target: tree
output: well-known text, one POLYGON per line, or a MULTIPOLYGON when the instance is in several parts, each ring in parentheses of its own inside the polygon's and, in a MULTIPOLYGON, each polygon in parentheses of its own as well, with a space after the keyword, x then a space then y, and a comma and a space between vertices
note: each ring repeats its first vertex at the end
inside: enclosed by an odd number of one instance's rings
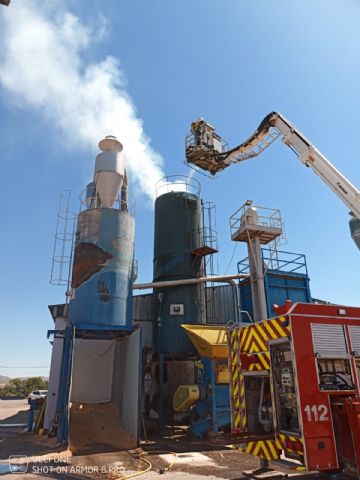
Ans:
POLYGON ((41 377, 31 377, 23 379, 19 378, 12 379, 2 388, 0 388, 0 396, 22 396, 27 397, 32 391, 37 390, 47 390, 48 386, 48 381, 41 377))

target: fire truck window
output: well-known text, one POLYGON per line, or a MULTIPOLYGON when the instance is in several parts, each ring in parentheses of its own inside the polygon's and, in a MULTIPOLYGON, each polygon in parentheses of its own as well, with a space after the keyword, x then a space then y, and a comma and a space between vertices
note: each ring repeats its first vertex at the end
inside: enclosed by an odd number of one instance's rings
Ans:
POLYGON ((346 390, 350 390, 354 389, 354 383, 352 378, 351 373, 350 363, 348 359, 323 359, 319 358, 321 359, 317 359, 318 365, 318 369, 320 385, 320 390, 329 390, 333 391, 346 390))
POLYGON ((299 433, 299 423, 297 409, 297 400, 295 386, 295 381, 292 360, 292 355, 289 342, 271 346, 271 355, 273 378, 274 397, 275 401, 277 426, 281 430, 294 433, 299 433))

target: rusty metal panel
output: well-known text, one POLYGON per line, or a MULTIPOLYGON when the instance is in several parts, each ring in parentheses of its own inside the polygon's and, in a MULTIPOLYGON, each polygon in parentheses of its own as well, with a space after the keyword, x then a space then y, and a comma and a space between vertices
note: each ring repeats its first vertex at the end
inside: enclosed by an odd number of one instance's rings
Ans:
POLYGON ((82 211, 78 217, 72 281, 72 286, 75 290, 74 297, 70 302, 69 313, 70 322, 78 328, 85 330, 131 330, 132 291, 131 286, 132 282, 135 224, 134 218, 129 213, 113 208, 95 208, 82 211))

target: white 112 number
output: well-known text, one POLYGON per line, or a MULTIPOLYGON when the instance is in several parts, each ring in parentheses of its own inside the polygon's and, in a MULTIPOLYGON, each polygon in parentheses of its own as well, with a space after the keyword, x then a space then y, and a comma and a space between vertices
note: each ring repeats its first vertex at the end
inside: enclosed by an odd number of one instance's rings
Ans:
POLYGON ((306 405, 304 409, 305 412, 307 416, 307 420, 310 422, 315 421, 315 422, 322 421, 329 421, 328 411, 328 407, 323 404, 319 404, 321 405, 306 405))

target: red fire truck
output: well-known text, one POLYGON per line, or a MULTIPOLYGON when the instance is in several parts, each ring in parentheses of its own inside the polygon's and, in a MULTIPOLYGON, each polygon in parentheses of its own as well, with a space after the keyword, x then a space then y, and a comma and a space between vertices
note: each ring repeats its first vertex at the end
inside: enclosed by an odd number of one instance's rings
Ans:
POLYGON ((232 421, 232 432, 243 451, 266 460, 288 459, 298 470, 328 472, 342 470, 360 479, 360 308, 332 305, 295 303, 288 302, 282 307, 274 307, 277 316, 263 322, 248 324, 233 324, 228 331, 232 421))

